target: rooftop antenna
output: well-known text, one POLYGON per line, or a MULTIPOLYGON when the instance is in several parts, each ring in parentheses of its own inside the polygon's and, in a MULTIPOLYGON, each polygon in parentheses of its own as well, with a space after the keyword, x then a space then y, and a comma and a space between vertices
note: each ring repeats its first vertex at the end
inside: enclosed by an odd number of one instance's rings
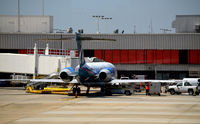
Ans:
POLYGON ((136 34, 136 25, 134 25, 134 34, 136 34))
POLYGON ((153 32, 152 20, 151 19, 149 26, 149 34, 152 34, 153 32))

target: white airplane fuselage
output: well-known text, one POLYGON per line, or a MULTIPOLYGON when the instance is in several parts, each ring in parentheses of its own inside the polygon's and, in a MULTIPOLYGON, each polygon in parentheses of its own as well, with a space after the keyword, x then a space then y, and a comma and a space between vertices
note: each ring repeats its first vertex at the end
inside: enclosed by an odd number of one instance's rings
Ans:
POLYGON ((116 70, 114 65, 108 62, 94 62, 90 63, 85 63, 80 69, 80 66, 78 66, 75 68, 75 72, 78 76, 76 78, 81 84, 86 85, 96 86, 104 84, 107 82, 108 82, 115 78, 116 74, 116 70))

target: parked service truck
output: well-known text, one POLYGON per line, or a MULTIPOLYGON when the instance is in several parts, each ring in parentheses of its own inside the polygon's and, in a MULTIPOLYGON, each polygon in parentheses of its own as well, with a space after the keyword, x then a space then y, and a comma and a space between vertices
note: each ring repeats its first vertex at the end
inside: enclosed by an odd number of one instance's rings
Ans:
POLYGON ((190 83, 186 81, 183 80, 183 81, 177 84, 178 85, 173 85, 168 87, 168 93, 169 91, 171 95, 185 93, 189 93, 189 95, 199 95, 198 86, 194 86, 190 83))
POLYGON ((185 82, 189 82, 191 85, 196 86, 199 84, 200 80, 200 78, 184 78, 183 81, 185 82))

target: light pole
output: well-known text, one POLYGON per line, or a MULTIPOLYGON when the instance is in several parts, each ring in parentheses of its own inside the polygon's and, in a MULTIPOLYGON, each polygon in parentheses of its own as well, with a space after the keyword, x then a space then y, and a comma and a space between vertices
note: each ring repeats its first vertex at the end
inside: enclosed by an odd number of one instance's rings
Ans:
POLYGON ((42 0, 42 16, 44 16, 44 0, 42 0))
POLYGON ((101 19, 107 21, 108 20, 112 20, 112 18, 105 17, 107 18, 102 17, 101 19))
POLYGON ((104 17, 105 16, 95 15, 91 17, 98 19, 97 20, 97 34, 101 33, 99 31, 99 19, 104 17))
POLYGON ((20 0, 18 0, 18 32, 20 32, 20 0))

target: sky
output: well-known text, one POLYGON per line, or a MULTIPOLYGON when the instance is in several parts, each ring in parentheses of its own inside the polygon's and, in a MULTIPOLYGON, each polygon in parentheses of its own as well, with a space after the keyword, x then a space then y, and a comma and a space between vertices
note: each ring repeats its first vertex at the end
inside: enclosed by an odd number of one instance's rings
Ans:
MULTIPOLYGON (((102 33, 113 33, 114 29, 119 29, 120 33, 123 29, 125 33, 150 33, 148 32, 157 33, 162 33, 161 29, 165 28, 171 30, 171 34, 175 32, 171 25, 175 19, 177 15, 200 15, 200 0, 44 0, 44 14, 47 16, 54 16, 54 29, 60 29, 65 30, 71 26, 76 33, 78 29, 84 29, 84 33, 92 34, 97 32, 97 19, 92 17, 94 15, 102 15, 106 17, 112 18, 112 20, 104 20, 100 19, 99 24, 101 34, 102 33)), ((42 0, 20 0, 20 11, 21 15, 42 15, 42 0)), ((0 0, 0 15, 17 15, 18 11, 18 0, 0 0)))

